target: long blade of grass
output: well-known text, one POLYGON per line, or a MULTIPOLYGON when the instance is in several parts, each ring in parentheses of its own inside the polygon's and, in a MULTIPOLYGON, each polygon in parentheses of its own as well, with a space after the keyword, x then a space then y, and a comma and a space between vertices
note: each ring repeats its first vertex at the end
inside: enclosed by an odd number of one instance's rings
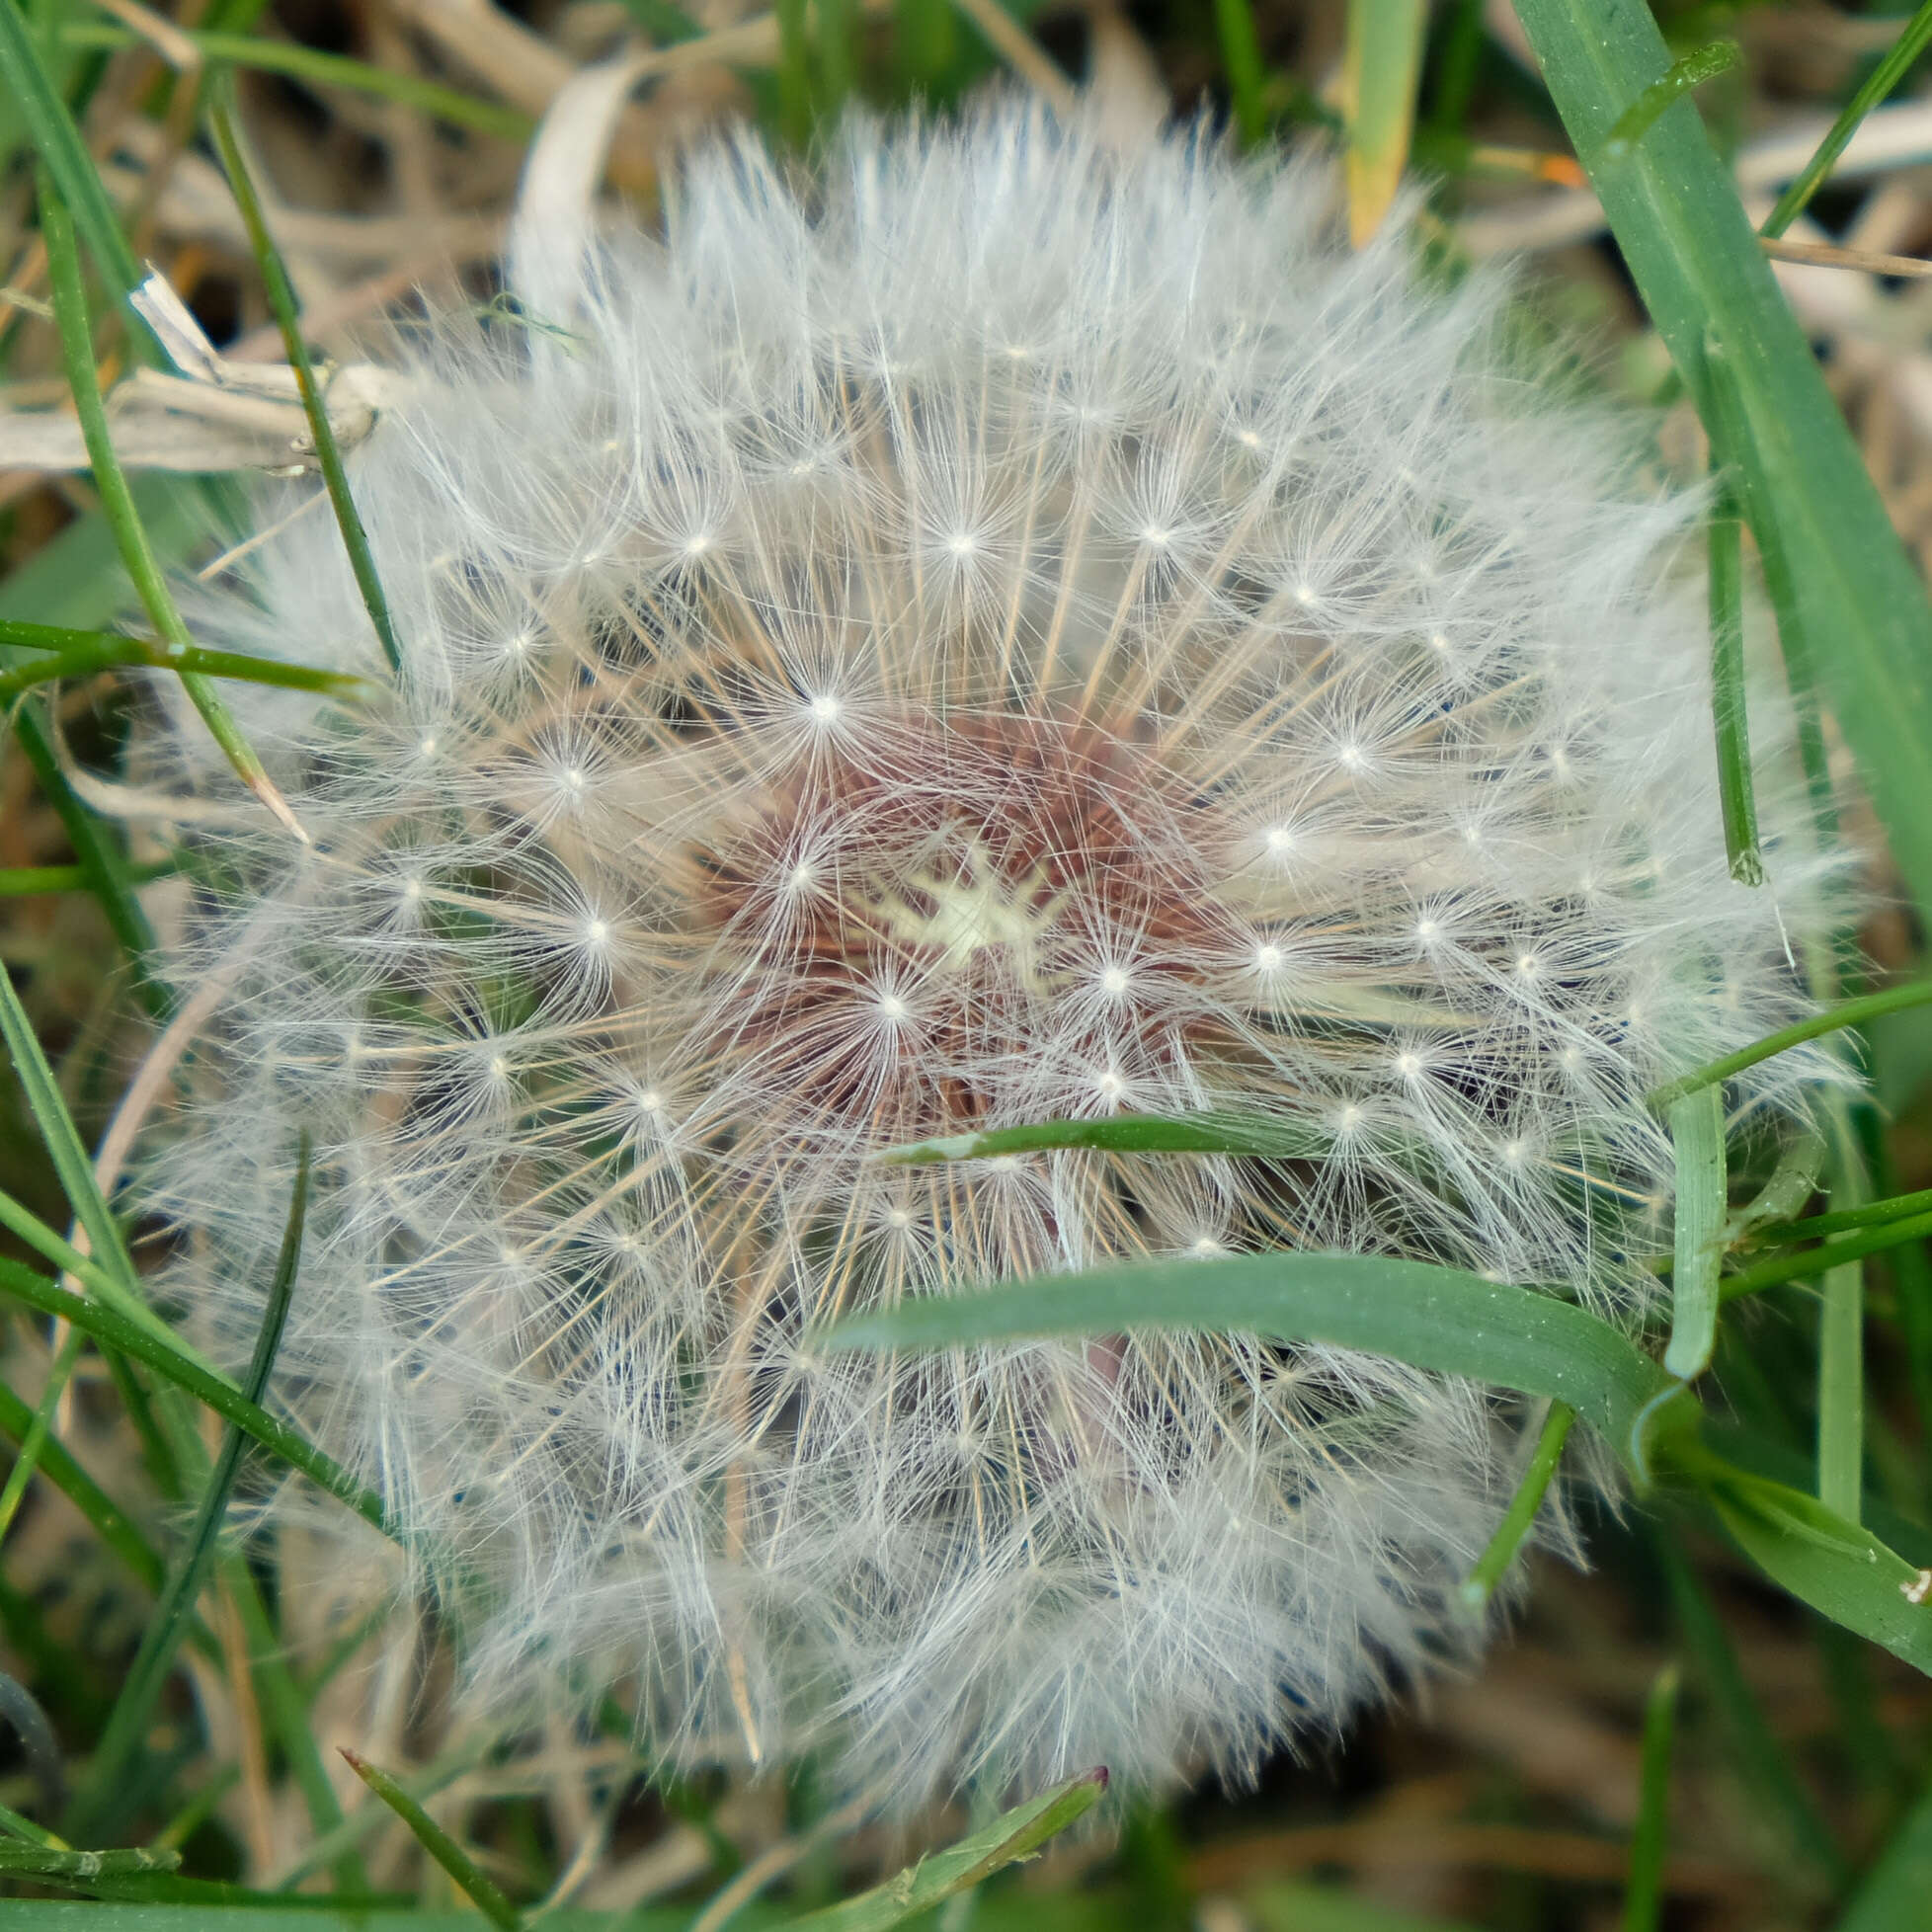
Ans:
POLYGON ((1820 187, 1865 117, 1891 94, 1932 40, 1932 0, 1920 6, 1893 43, 1843 109, 1804 169, 1788 186, 1759 229, 1762 236, 1781 237, 1820 187))
POLYGON ((1726 475, 1727 450, 1737 432, 1730 428, 1737 414, 1729 362, 1715 340, 1706 349, 1715 401, 1723 410, 1729 433, 1723 449, 1714 441, 1712 465, 1717 493, 1709 521, 1709 608, 1712 645, 1712 694, 1721 809, 1731 874, 1736 882, 1755 887, 1765 882, 1749 749, 1744 670, 1741 536, 1740 514, 1726 475))
POLYGON ((232 111, 232 77, 223 74, 209 92, 208 121, 249 238, 286 356, 297 381, 313 446, 366 612, 393 675, 402 675, 402 653, 361 517, 353 498, 340 451, 300 327, 298 306, 283 264, 272 237, 237 136, 232 111))
POLYGON ((1782 1243, 1799 1242, 1892 1223, 1932 1212, 1932 1188, 1869 1202, 1859 1207, 1822 1213, 1794 1221, 1766 1223, 1752 1229, 1750 1238, 1757 1243, 1782 1243))
POLYGON ((50 1440, 53 1413, 77 1364, 86 1337, 71 1330, 53 1357, 44 1386, 0 1493, 0 1542, 4 1540, 50 1440))
POLYGON ((1707 337, 1720 345, 1733 372, 1744 423, 1737 460, 1743 506, 1766 555, 1777 546, 1788 561, 1799 634, 1784 637, 1787 654, 1803 655, 1834 709, 1892 841, 1893 853, 1921 908, 1932 903, 1932 619, 1926 598, 1804 335, 1780 292, 1731 182, 1689 101, 1677 99, 1621 157, 1609 149, 1617 121, 1671 65, 1659 29, 1642 0, 1519 0, 1517 15, 1541 63, 1546 81, 1649 309, 1708 426, 1719 428, 1705 353, 1707 337))
POLYGON ((53 1074, 9 975, 0 971, 0 1035, 12 1060, 25 1096, 70 1208, 86 1233, 103 1285, 114 1298, 139 1303, 135 1272, 119 1228, 94 1177, 92 1166, 53 1074))
MULTIPOLYGON (((0 675, 0 703, 8 700, 35 685, 60 680, 92 676, 104 670, 127 666, 143 666, 195 677, 226 679, 346 697, 373 696, 375 686, 356 676, 240 653, 179 645, 166 645, 135 637, 99 632, 33 664, 0 675)), ((0 626, 0 637, 7 631, 21 626, 0 626)))
POLYGON ((1061 1119, 936 1138, 880 1149, 866 1158, 879 1164, 893 1166, 1006 1157, 1047 1150, 1082 1149, 1130 1154, 1170 1153, 1218 1154, 1269 1159, 1319 1159, 1332 1151, 1333 1133, 1317 1121, 1295 1122, 1206 1110, 1179 1116, 1120 1114, 1088 1119, 1061 1119))
POLYGON ((1922 979, 1845 1001, 1690 1072, 1653 1090, 1647 1098, 1653 1109, 1664 1110, 1679 1098, 1703 1087, 1728 1081, 1737 1074, 1804 1043, 1846 1028, 1855 1027, 1886 1014, 1932 1003, 1932 979, 1922 979))
POLYGON ((1688 1656, 1727 1732, 1731 1761, 1766 1812, 1777 1820, 1781 1838, 1837 1886, 1848 1876, 1847 1862, 1772 1729, 1742 1669, 1725 1626, 1673 1533, 1653 1525, 1650 1541, 1661 1567, 1688 1656))
MULTIPOLYGON (((118 1822, 126 1770, 142 1741, 183 1641, 216 1551, 216 1544, 248 1436, 231 1422, 211 1468, 181 1557, 173 1565, 90 1764, 87 1787, 77 1796, 66 1836, 90 1840, 118 1822)), ((306 1217, 311 1159, 306 1133, 299 1147, 294 1184, 284 1230, 243 1394, 251 1405, 260 1405, 279 1348, 297 1274, 306 1217)))
POLYGON ((1623 1919, 1624 1932, 1656 1932, 1662 1908, 1671 1767, 1679 1674, 1673 1663, 1659 1672, 1647 1699, 1642 1745, 1639 1811, 1632 1841, 1623 1919))
POLYGON ((1348 0, 1341 90, 1342 113, 1347 131, 1344 172, 1350 241, 1362 248, 1382 224, 1398 191, 1412 139, 1427 10, 1425 0, 1348 0))
MULTIPOLYGON (((163 1563, 122 1510, 55 1436, 49 1436, 40 1457, 39 1474, 66 1496, 105 1544, 149 1591, 159 1590, 163 1577, 163 1563)), ((33 1423, 35 1412, 9 1386, 0 1381, 0 1431, 20 1443, 33 1423)))
POLYGON ((883 1351, 1153 1328, 1248 1333, 1287 1342, 1315 1342, 1376 1354, 1568 1404, 1634 1463, 1642 1461, 1635 1432, 1674 1381, 1618 1330, 1582 1310, 1543 1294, 1441 1266, 1369 1254, 1283 1252, 1156 1262, 1035 1277, 979 1293, 915 1299, 838 1324, 815 1339, 820 1348, 883 1351))
POLYGON ((1006 1865, 1033 1855, 1045 1842, 1092 1809, 1106 1789, 1108 1774, 1102 1767, 1070 1780, 1001 1815, 990 1824, 945 1851, 932 1854, 886 1884, 793 1922, 803 1932, 884 1932, 919 1916, 943 1900, 971 1888, 1006 1865))
POLYGON ((1924 1920, 1927 1901, 1932 1895, 1932 1785, 1928 1785, 1904 1819, 1893 1832, 1842 1917, 1838 1919, 1833 1932, 1917 1932, 1924 1920))
POLYGON ((1919 1215, 1831 1242, 1797 1255, 1774 1257, 1756 1263, 1723 1279, 1719 1290, 1725 1301, 1796 1280, 1812 1278, 1873 1253, 1932 1239, 1932 1215, 1919 1215))
MULTIPOLYGON (((122 563, 163 645, 189 650, 194 646, 144 528, 124 475, 114 452, 94 362, 91 335, 72 221, 43 171, 40 180, 40 211, 66 375, 104 510, 116 535, 122 563)), ((197 674, 183 673, 182 684, 238 776, 288 830, 306 837, 212 685, 197 674)))
POLYGON ((1215 0, 1215 16, 1236 129, 1243 146, 1250 147, 1261 141, 1267 130, 1268 116, 1265 95, 1265 70, 1249 0, 1215 0))
MULTIPOLYGON (((535 128, 534 118, 518 109, 476 97, 399 69, 388 68, 293 42, 220 32, 176 28, 208 61, 277 74, 317 87, 336 87, 370 94, 419 111, 456 126, 518 142, 527 140, 535 128)), ((104 22, 69 22, 59 29, 60 43, 77 48, 118 49, 140 43, 139 37, 122 27, 104 22)))
POLYGON ((11 2, 0 10, 0 77, 24 119, 39 156, 82 233, 112 295, 121 299, 140 282, 141 270, 73 120, 45 68, 25 12, 11 2))
POLYGON ((1707 1085, 1673 1102, 1667 1116, 1677 1165, 1671 1332, 1663 1359, 1666 1371, 1684 1381, 1692 1380, 1708 1366, 1715 1343, 1720 1298, 1719 1280, 1728 1190, 1722 1088, 1707 1085))
POLYGON ((1533 1524, 1556 1474, 1569 1433, 1575 1420, 1575 1411, 1564 1403, 1551 1404, 1528 1464, 1501 1521, 1459 1590, 1459 1608, 1474 1616, 1485 1611, 1533 1524))
MULTIPOLYGON (((1818 1497, 1829 1509, 1851 1521, 1860 1520, 1864 1451, 1863 1270, 1857 1258, 1843 1257, 1822 1276, 1818 1331, 1817 1404, 1818 1497)), ((1830 1096, 1828 1117, 1833 1147, 1833 1201, 1844 1200, 1855 1206, 1869 1194, 1869 1180, 1846 1103, 1836 1094, 1830 1096)))
POLYGON ((449 1834, 442 1829, 396 1780, 352 1749, 341 1747, 341 1754, 363 1782, 391 1809, 465 1896, 503 1932, 516 1932, 523 1920, 517 1908, 449 1834))
POLYGON ((57 1316, 86 1330, 98 1341, 155 1370, 173 1386, 214 1410, 393 1539, 398 1534, 378 1496, 356 1482, 341 1466, 294 1430, 245 1397, 240 1390, 111 1307, 74 1295, 23 1265, 0 1257, 0 1291, 45 1314, 57 1316))

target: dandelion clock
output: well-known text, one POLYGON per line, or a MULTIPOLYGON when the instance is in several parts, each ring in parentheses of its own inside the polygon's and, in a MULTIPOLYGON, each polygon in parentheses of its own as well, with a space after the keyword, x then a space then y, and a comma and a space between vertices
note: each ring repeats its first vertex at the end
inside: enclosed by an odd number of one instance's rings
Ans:
MULTIPOLYGON (((316 1147, 308 1239, 271 1397, 385 1501, 459 1635, 466 1693, 508 1716, 616 1696, 662 1762, 772 1764, 812 1751, 850 1789, 1002 1791, 1103 1762, 1132 1790, 1255 1765, 1465 1646, 1456 1588, 1497 1522, 1522 1461, 1521 1415, 1476 1385, 1340 1349, 1165 1332, 863 1356, 809 1345, 838 1318, 1122 1260, 1322 1248, 1448 1263, 1642 1323, 1668 1229, 1670 1147, 1645 1093, 1805 1010, 1786 936, 1816 928, 1815 858, 1774 839, 1767 889, 1730 881, 1711 747, 1702 589, 1681 568, 1690 508, 1645 477, 1631 426, 1556 391, 1506 339, 1497 282, 1427 282, 1401 232, 1349 252, 1324 168, 1234 159, 1194 134, 1125 152, 1008 101, 950 124, 858 125, 801 192, 745 136, 700 147, 668 188, 665 234, 528 254, 521 323, 455 318, 404 343, 408 394, 351 463, 403 659, 391 678, 326 515, 282 522, 197 618, 207 642, 378 679, 371 706, 243 686, 235 701, 311 843, 252 816, 189 717, 149 757, 212 832, 177 973, 218 991, 144 1185, 184 1235, 164 1292, 241 1360, 258 1327, 304 1129, 316 1147), (907 1167, 882 1151, 1025 1123, 1210 1112, 1296 1132, 1292 1159, 1059 1150, 907 1167)), ((1730 1089, 1768 1128, 1803 1104, 1788 1056, 1730 1089)))

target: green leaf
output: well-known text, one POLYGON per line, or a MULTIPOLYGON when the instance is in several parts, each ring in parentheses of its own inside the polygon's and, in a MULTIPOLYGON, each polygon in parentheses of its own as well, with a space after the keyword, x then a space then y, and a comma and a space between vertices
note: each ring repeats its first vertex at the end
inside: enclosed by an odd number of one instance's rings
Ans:
POLYGON ((1528 1464, 1499 1524, 1460 1590, 1460 1607, 1474 1614, 1485 1610, 1535 1520, 1557 1470, 1576 1412, 1566 1404, 1553 1402, 1540 1431, 1528 1464))
POLYGON ((1031 1856, 1041 1845, 1093 1808, 1106 1788, 1107 1774, 1103 1768, 1085 1773, 1008 1811, 948 1850, 929 1856, 884 1885, 794 1922, 802 1932, 885 1932, 979 1883, 1006 1865, 1031 1856))
POLYGON ((246 654, 180 644, 165 644, 117 633, 60 632, 63 644, 50 641, 55 628, 0 619, 0 642, 47 652, 51 655, 0 674, 0 704, 39 684, 89 676, 105 670, 127 666, 144 666, 192 677, 226 679, 349 697, 373 695, 376 686, 354 675, 246 654))
POLYGON ((1265 95, 1265 70, 1249 0, 1215 0, 1215 15, 1236 127, 1243 145, 1250 147, 1262 139, 1267 130, 1268 116, 1265 95))
POLYGON ((1787 560, 1801 634, 1784 638, 1786 652, 1802 656, 1833 706, 1918 905, 1932 908, 1932 609, 1801 329, 1784 300, 1729 176, 1688 99, 1677 99, 1621 157, 1611 146, 1617 121, 1671 66, 1663 39, 1643 0, 1519 0, 1517 14, 1637 284, 1708 427, 1721 431, 1704 345, 1714 340, 1733 371, 1743 430, 1735 456, 1744 508, 1762 550, 1787 560))
POLYGON ((1354 1349, 1567 1403, 1637 1466, 1643 1467, 1642 1424, 1677 1385, 1621 1331, 1577 1307, 1546 1295, 1446 1267, 1374 1255, 1319 1252, 1282 1252, 1142 1263, 1074 1274, 1038 1276, 978 1293, 920 1298, 840 1323, 816 1339, 826 1349, 935 1349, 967 1343, 1108 1333, 1139 1328, 1238 1332, 1354 1349))

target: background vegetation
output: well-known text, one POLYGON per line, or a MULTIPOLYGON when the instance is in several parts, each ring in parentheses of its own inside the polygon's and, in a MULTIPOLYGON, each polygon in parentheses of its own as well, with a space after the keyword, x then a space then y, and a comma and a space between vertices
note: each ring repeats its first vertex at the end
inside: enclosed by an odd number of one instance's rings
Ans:
MULTIPOLYGON (((184 0, 164 17, 131 0, 0 0, 0 383, 61 457, 0 427, 0 1710, 19 1737, 0 1765, 0 1925, 135 1929, 541 1923, 652 1932, 817 1920, 822 1925, 1404 1932, 1572 1927, 1919 1927, 1932 1914, 1932 1010, 1920 956, 1932 891, 1932 96, 1920 67, 1932 7, 1642 7, 1637 0, 782 0, 772 16, 675 0, 184 0), (1055 97, 1085 81, 1124 124, 1204 111, 1245 143, 1312 139, 1343 153, 1357 232, 1377 224, 1408 160, 1431 183, 1422 233, 1440 272, 1503 248, 1529 255, 1535 312, 1595 346, 1594 376, 1657 408, 1659 459, 1687 477, 1715 463, 1713 637, 1734 871, 1756 863, 1735 706, 1738 626, 1770 626, 1739 586, 1759 573, 1803 711, 1817 800, 1867 855, 1877 911, 1839 955, 1805 963, 1873 1091, 1768 1169, 1727 1156, 1718 1067, 1656 1098, 1680 1148, 1675 1318, 1658 1366, 1583 1316, 1424 1269, 1227 1265, 1210 1322, 1365 1344, 1485 1377, 1549 1405, 1517 1509, 1472 1588, 1501 1572, 1580 1416, 1629 1465, 1641 1503, 1588 1525, 1591 1573, 1540 1561, 1520 1628, 1474 1678, 1437 1685, 1264 1780, 1058 1837, 1100 1794, 1084 1780, 995 1820, 936 1815, 909 1842, 793 1781, 655 1783, 631 1757, 623 1728, 501 1737, 452 1725, 435 1695, 448 1659, 415 1612, 342 1630, 318 1615, 294 1538, 259 1551, 220 1534, 244 1457, 295 1464, 375 1519, 381 1510, 255 1404, 274 1351, 272 1323, 249 1390, 201 1372, 139 1302, 142 1238, 108 1209, 125 1084, 178 1001, 147 961, 178 854, 134 845, 85 803, 86 771, 113 775, 131 714, 120 668, 152 662, 183 675, 239 767, 263 785, 217 682, 264 668, 197 651, 169 592, 234 508, 228 485, 140 467, 212 431, 207 408, 158 420, 115 385, 164 357, 126 298, 152 260, 237 368, 353 353, 356 327, 420 299, 489 302, 503 217, 536 121, 587 63, 660 47, 615 137, 608 180, 648 219, 661 145, 720 111, 747 111, 801 154, 847 101, 951 100, 1005 66, 1055 97), (1481 1294, 1488 1339, 1473 1353, 1457 1297, 1481 1294)), ((332 443, 350 416, 283 379, 240 414, 232 460, 283 461, 304 436, 342 509, 332 443)), ((945 1319, 1118 1328, 1129 1291, 1147 1319, 1179 1318, 1160 1271, 945 1319)), ((279 1285, 296 1286, 297 1200, 279 1285)))

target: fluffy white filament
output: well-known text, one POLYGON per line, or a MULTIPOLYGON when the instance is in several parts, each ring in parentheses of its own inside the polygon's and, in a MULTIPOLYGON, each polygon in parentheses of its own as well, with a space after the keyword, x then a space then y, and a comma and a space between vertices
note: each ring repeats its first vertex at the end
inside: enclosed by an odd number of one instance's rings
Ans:
MULTIPOLYGON (((1399 236, 1352 256, 1334 239, 1328 176, 1174 141, 1129 159, 1006 105, 957 127, 850 133, 808 208, 746 139, 711 146, 682 171, 662 247, 633 238, 599 257, 562 331, 449 324, 416 357, 418 399, 359 455, 354 480, 407 658, 400 689, 372 716, 253 689, 240 702, 316 845, 227 838, 180 970, 229 976, 193 1103, 156 1161, 152 1195, 190 1231, 171 1286, 244 1355, 287 1199, 296 1130, 316 1133, 319 1194, 277 1383, 279 1400, 391 1503, 464 1630, 471 1678, 505 1707, 616 1685, 654 1747, 684 1762, 828 1750, 852 1783, 888 1775, 896 1800, 1103 1763, 1145 1788, 1211 1764, 1233 1775, 1455 1647, 1450 1598, 1508 1491, 1515 1440, 1481 1391, 1377 1359, 1230 1338, 1115 1337, 884 1361, 810 1356, 802 1336, 844 1311, 1110 1258, 1316 1246, 1436 1258, 1640 1314, 1670 1164, 1645 1090, 1800 1010, 1779 928, 1812 862, 1775 849, 1776 893, 1729 882, 1714 790, 1700 600, 1669 579, 1686 508, 1639 482, 1623 431, 1525 376, 1501 347, 1495 285, 1420 286, 1399 236), (1281 1116, 1319 1138, 1301 1162, 1060 1154, 905 1170, 865 1157, 928 1135, 1060 1117, 1209 1108, 1281 1116)), ((251 594, 201 613, 209 642, 382 675, 328 522, 307 516, 255 553, 251 594)), ((185 783, 222 786, 189 722, 162 747, 185 783)), ((1797 1076, 1774 1062, 1735 1102, 1775 1111, 1797 1076)))

